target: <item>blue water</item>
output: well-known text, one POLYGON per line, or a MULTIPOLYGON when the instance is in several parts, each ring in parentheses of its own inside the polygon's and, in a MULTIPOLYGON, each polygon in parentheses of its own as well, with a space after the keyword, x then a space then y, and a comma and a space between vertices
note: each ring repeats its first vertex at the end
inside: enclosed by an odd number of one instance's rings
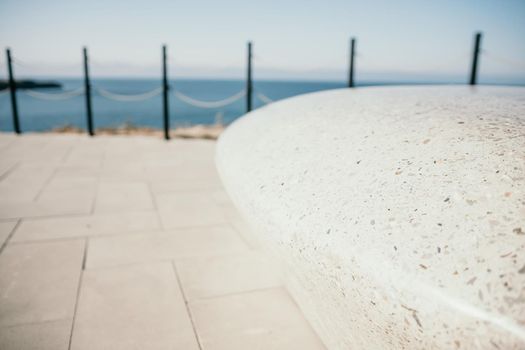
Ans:
MULTIPOLYGON (((63 126, 75 126, 84 130, 86 126, 85 96, 81 95, 68 100, 54 101, 45 101, 26 95, 23 90, 18 90, 17 97, 20 122, 22 131, 44 131, 63 126)), ((162 128, 162 98, 160 94, 146 101, 124 102, 110 100, 93 92, 92 104, 95 128, 116 127, 127 123, 142 127, 162 128)), ((225 107, 213 109, 203 109, 191 106, 179 100, 170 92, 169 97, 170 127, 215 123, 218 115, 223 123, 228 124, 245 113, 247 101, 243 98, 225 107)), ((261 92, 274 101, 305 93, 345 87, 345 83, 331 82, 281 81, 254 81, 253 109, 258 108, 265 104, 256 97, 256 92, 261 92)), ((237 93, 245 87, 245 80, 176 80, 169 82, 171 87, 195 99, 209 101, 221 100, 237 93)), ((92 79, 92 85, 94 90, 98 87, 119 94, 140 94, 160 87, 161 83, 159 79, 92 79)), ((0 131, 13 131, 10 95, 0 93, 0 131)), ((50 79, 62 83, 62 89, 39 89, 44 93, 54 93, 81 88, 83 84, 83 79, 50 79)), ((357 86, 423 84, 419 81, 409 82, 380 82, 359 82, 357 86)))
MULTIPOLYGON (((17 96, 20 122, 22 131, 43 131, 66 125, 74 126, 85 129, 86 124, 85 99, 83 95, 60 101, 43 101, 32 97, 19 90, 17 96)), ((113 127, 128 123, 138 126, 162 128, 162 96, 158 95, 148 100, 133 102, 123 102, 111 100, 94 93, 92 102, 95 127, 113 127)), ((172 127, 200 124, 213 124, 218 113, 222 113, 222 122, 229 123, 245 113, 246 103, 244 98, 223 108, 211 109, 203 109, 187 105, 170 94, 169 98, 170 112, 170 123, 172 127)), ((245 86, 245 82, 240 80, 178 80, 169 82, 171 86, 179 91, 196 99, 211 101, 223 99, 240 91, 245 86)), ((324 82, 305 82, 262 81, 254 83, 254 91, 259 91, 273 100, 277 100, 304 93, 344 87, 344 83, 324 82)), ((92 79, 92 85, 120 94, 136 94, 150 91, 160 86, 160 81, 155 79, 92 79)), ((10 97, 4 93, 0 98, 0 131, 13 131, 10 97)), ((62 89, 41 89, 40 92, 51 93, 83 87, 82 79, 57 80, 63 84, 62 89)), ((254 96, 253 101, 255 109, 264 104, 254 96)))

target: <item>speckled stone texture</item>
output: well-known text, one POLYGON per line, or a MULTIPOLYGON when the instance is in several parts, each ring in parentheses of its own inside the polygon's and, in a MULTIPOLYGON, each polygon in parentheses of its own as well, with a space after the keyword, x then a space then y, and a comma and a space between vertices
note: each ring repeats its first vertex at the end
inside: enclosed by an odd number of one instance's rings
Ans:
POLYGON ((254 234, 272 250, 290 272, 289 288, 329 349, 525 349, 525 88, 442 86, 438 87, 389 87, 333 90, 300 96, 269 105, 245 116, 230 126, 220 139, 217 154, 218 169, 229 193, 254 228, 254 234))

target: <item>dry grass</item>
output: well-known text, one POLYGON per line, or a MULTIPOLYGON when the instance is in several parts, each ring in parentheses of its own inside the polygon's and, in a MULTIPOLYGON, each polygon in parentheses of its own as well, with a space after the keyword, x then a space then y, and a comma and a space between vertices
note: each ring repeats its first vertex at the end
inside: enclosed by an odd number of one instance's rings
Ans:
MULTIPOLYGON (((180 127, 170 130, 170 136, 178 138, 210 139, 214 140, 217 139, 225 128, 224 125, 217 124, 215 125, 197 125, 185 127, 180 127)), ((127 123, 117 127, 108 127, 96 129, 96 134, 103 135, 137 135, 156 136, 160 137, 163 135, 163 131, 158 129, 147 127, 141 127, 127 123)), ((66 125, 50 130, 54 133, 69 133, 78 134, 85 133, 85 130, 75 126, 69 125, 66 125)))

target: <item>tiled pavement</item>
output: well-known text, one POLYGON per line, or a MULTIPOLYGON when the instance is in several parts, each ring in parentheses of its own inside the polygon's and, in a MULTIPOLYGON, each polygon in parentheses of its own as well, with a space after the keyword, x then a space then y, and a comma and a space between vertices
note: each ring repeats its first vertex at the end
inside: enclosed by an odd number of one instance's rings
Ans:
POLYGON ((88 137, 75 135, 0 134, 0 299, 0 350, 21 349, 207 349, 323 349, 322 345, 280 282, 278 271, 246 238, 246 227, 223 190, 213 163, 215 142, 211 141, 173 140, 169 142, 147 137, 88 137))

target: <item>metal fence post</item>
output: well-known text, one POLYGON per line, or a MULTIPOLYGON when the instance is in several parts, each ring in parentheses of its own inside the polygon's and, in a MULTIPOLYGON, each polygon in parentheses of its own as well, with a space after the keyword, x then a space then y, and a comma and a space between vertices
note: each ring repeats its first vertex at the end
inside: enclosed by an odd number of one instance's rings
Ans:
POLYGON ((355 38, 351 38, 350 44, 349 63, 349 70, 348 83, 348 87, 350 88, 354 87, 354 67, 355 47, 355 42, 356 42, 355 38))
POLYGON ((85 46, 83 49, 84 77, 86 109, 87 127, 88 134, 91 136, 94 136, 93 117, 92 111, 91 90, 90 77, 89 79, 88 56, 87 49, 85 46))
POLYGON ((247 71, 246 92, 246 112, 250 112, 252 109, 252 95, 253 91, 252 80, 252 43, 248 41, 247 50, 247 71))
POLYGON ((16 95, 16 84, 13 71, 11 53, 9 48, 6 49, 7 60, 9 79, 9 85, 12 109, 13 125, 15 133, 21 134, 21 130, 19 120, 16 95))
POLYGON ((168 95, 169 85, 168 87, 167 72, 167 62, 166 45, 163 45, 162 50, 162 72, 163 102, 163 115, 164 137, 166 141, 170 139, 169 127, 170 129, 169 122, 169 114, 168 95))
POLYGON ((478 32, 475 36, 475 39, 473 52, 472 63, 470 79, 470 85, 476 85, 477 83, 477 78, 478 64, 480 49, 482 33, 478 32))

